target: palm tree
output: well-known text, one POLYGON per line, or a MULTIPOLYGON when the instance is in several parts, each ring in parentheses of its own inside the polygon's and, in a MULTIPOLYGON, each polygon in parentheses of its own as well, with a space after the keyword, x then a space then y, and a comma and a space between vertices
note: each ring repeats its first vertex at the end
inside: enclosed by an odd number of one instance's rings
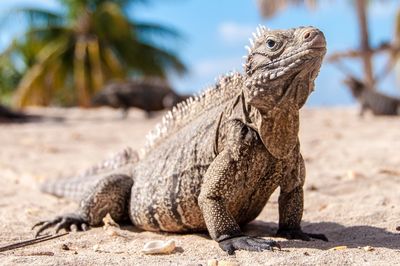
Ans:
POLYGON ((373 89, 375 88, 375 82, 372 63, 372 55, 373 57, 372 49, 370 45, 369 36, 367 16, 367 0, 356 0, 356 9, 359 27, 360 29, 360 57, 361 55, 364 71, 364 79, 366 84, 368 88, 373 89))
POLYGON ((29 20, 29 27, 21 40, 14 41, 6 51, 10 55, 24 59, 26 71, 19 83, 15 96, 15 104, 20 107, 33 104, 38 105, 60 104, 69 105, 77 103, 82 106, 88 106, 92 95, 96 92, 108 81, 112 79, 123 79, 129 76, 142 76, 147 75, 165 77, 170 69, 182 74, 186 70, 184 65, 174 53, 151 42, 148 35, 153 33, 175 38, 179 36, 174 30, 151 23, 141 23, 131 20, 124 11, 129 5, 140 0, 57 0, 62 7, 61 12, 57 12, 35 8, 26 8, 14 10, 13 14, 19 13, 29 20))

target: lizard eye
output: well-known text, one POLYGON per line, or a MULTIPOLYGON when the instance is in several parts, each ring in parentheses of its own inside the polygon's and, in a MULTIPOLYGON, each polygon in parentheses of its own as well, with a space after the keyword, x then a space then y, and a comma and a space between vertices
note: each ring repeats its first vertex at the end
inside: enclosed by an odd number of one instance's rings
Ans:
POLYGON ((269 39, 266 41, 267 47, 268 45, 268 48, 272 49, 276 47, 277 44, 276 41, 273 40, 273 39, 269 39))

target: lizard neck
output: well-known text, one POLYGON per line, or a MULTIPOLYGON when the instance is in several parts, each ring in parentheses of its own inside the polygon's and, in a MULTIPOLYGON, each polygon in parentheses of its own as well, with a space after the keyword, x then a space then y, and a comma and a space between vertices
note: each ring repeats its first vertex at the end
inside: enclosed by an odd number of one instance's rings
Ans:
POLYGON ((245 124, 256 131, 264 145, 270 154, 277 159, 284 159, 293 151, 298 142, 299 120, 299 111, 296 104, 289 104, 286 102, 268 109, 255 107, 246 99, 246 95, 242 92, 237 101, 236 107, 239 119, 245 124))

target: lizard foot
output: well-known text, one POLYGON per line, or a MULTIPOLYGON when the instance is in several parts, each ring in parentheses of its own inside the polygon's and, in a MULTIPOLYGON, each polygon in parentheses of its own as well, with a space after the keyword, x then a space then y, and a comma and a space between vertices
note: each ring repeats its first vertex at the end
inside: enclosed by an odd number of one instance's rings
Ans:
POLYGON ((323 234, 316 234, 306 233, 301 230, 302 229, 293 230, 283 229, 279 229, 276 235, 276 236, 288 239, 297 239, 305 241, 310 241, 313 237, 313 239, 317 239, 325 241, 328 241, 328 238, 323 234))
POLYGON ((268 250, 273 251, 273 247, 281 249, 280 245, 276 242, 272 240, 269 240, 258 237, 244 236, 238 236, 240 237, 235 237, 220 241, 219 246, 230 255, 233 255, 235 252, 235 250, 239 250, 256 251, 260 252, 266 250, 268 250))
POLYGON ((86 231, 88 230, 88 226, 87 222, 81 215, 71 213, 73 214, 66 214, 61 216, 57 216, 57 217, 51 220, 43 221, 41 221, 35 224, 32 228, 32 230, 37 227, 39 226, 39 228, 35 235, 35 237, 37 237, 44 231, 49 228, 54 227, 55 227, 55 232, 58 233, 61 229, 65 229, 67 231, 72 231, 77 230, 86 231))

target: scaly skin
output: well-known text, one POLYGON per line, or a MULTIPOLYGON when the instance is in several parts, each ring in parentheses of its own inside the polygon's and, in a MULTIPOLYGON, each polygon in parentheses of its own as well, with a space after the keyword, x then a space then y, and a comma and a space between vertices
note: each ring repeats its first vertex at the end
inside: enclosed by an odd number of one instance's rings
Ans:
MULTIPOLYGON (((205 92, 202 96, 189 100, 166 115, 162 122, 148 137, 147 145, 137 160, 131 159, 135 156, 131 152, 116 169, 112 165, 121 160, 116 159, 90 171, 90 181, 80 205, 80 209, 73 215, 64 215, 65 222, 59 219, 42 224, 38 232, 53 226, 67 229, 73 224, 83 229, 84 225, 99 225, 103 216, 108 212, 117 220, 128 215, 135 226, 151 231, 188 232, 207 230, 212 238, 219 243, 220 247, 230 254, 239 249, 254 251, 270 250, 279 246, 275 241, 243 235, 240 227, 257 217, 276 188, 280 187, 279 208, 279 226, 278 235, 286 238, 308 240, 315 238, 326 240, 324 235, 303 233, 300 226, 303 210, 303 189, 305 170, 298 139, 299 111, 312 91, 326 48, 325 38, 319 30, 309 27, 278 31, 271 31, 262 27, 257 30, 245 64, 245 74, 234 73, 220 79, 216 86, 205 92)), ((43 190, 58 195, 69 195, 54 186, 47 185, 43 190)), ((75 179, 75 186, 79 185, 75 179)))

